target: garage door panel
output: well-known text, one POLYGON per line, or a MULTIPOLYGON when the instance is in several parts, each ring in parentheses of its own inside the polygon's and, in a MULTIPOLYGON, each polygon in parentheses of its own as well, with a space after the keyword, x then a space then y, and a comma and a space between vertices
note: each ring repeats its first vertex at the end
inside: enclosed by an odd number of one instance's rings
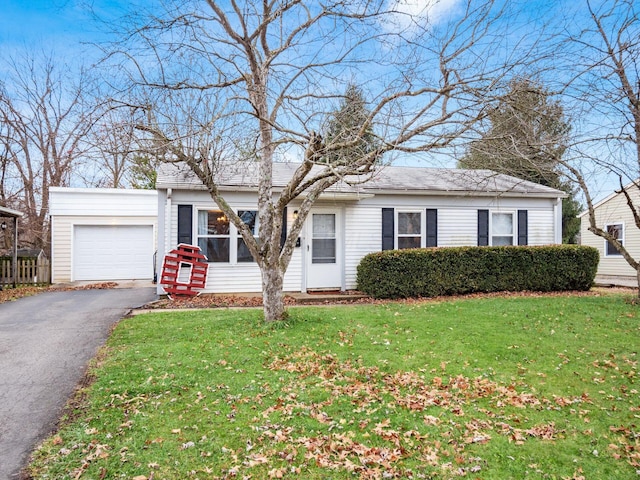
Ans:
POLYGON ((74 230, 74 248, 73 280, 111 280, 134 279, 151 279, 153 275, 153 226, 113 226, 75 225, 74 230))

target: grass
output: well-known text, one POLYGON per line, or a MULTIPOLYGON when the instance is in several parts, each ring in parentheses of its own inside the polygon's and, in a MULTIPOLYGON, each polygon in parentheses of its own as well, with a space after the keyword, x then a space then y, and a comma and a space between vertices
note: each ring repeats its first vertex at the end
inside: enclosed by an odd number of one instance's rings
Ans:
POLYGON ((154 313, 123 320, 109 341, 106 357, 94 370, 95 380, 81 409, 36 452, 30 471, 34 478, 127 478, 131 479, 294 478, 318 479, 369 478, 594 479, 633 479, 640 475, 640 398, 637 391, 640 330, 637 307, 626 303, 621 296, 560 297, 467 299, 425 303, 292 309, 289 325, 263 326, 259 310, 207 310, 196 312, 154 313))

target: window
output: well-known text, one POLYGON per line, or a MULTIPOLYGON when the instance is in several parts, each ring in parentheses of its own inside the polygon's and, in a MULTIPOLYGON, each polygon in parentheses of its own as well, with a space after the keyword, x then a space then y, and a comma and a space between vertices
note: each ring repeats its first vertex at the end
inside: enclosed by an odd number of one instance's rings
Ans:
POLYGON ((491 216, 491 246, 499 246, 514 245, 514 217, 513 213, 494 212, 491 216))
MULTIPOLYGON (((258 230, 258 220, 257 211, 253 210, 239 210, 238 215, 242 220, 250 229, 255 237, 258 230)), ((255 260, 247 247, 245 242, 239 231, 238 233, 237 246, 237 262, 242 263, 255 262, 255 260)))
MULTIPOLYGON (((197 237, 198 245, 211 263, 251 263, 255 261, 241 235, 233 224, 229 220, 221 210, 199 210, 197 216, 197 237)), ((238 215, 256 237, 258 230, 258 216, 256 210, 238 210, 238 215)))
POLYGON ((230 256, 230 224, 228 219, 221 210, 202 210, 198 212, 198 245, 207 258, 209 262, 221 263, 222 262, 229 262, 230 256))
POLYGON ((312 264, 336 264, 336 214, 312 214, 312 264))
POLYGON ((422 212, 398 212, 397 245, 397 249, 418 248, 422 246, 422 212))
MULTIPOLYGON (((622 244, 624 245, 624 231, 623 224, 619 223, 613 224, 606 225, 606 229, 607 233, 611 235, 622 244)), ((605 247, 606 256, 621 256, 620 251, 610 242, 606 240, 605 247)))

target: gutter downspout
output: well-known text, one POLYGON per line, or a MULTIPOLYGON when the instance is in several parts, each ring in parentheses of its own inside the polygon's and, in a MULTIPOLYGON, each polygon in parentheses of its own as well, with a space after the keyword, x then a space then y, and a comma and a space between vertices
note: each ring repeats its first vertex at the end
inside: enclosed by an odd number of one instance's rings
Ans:
MULTIPOLYGON (((167 229, 167 225, 171 223, 166 220, 171 218, 171 199, 172 191, 170 188, 165 190, 158 190, 158 202, 157 245, 156 266, 156 270, 160 278, 162 272, 162 268, 164 259, 167 249, 170 236, 170 232, 167 229)), ((165 293, 159 278, 156 284, 156 291, 157 295, 164 295, 165 293)))

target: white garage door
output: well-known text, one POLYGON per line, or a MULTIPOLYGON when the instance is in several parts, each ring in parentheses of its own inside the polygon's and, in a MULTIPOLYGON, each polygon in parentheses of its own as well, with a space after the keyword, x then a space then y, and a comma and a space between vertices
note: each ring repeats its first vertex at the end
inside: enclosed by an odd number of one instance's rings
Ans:
POLYGON ((111 226, 77 225, 74 227, 73 262, 73 280, 113 280, 136 279, 151 279, 153 275, 153 226, 111 226))

